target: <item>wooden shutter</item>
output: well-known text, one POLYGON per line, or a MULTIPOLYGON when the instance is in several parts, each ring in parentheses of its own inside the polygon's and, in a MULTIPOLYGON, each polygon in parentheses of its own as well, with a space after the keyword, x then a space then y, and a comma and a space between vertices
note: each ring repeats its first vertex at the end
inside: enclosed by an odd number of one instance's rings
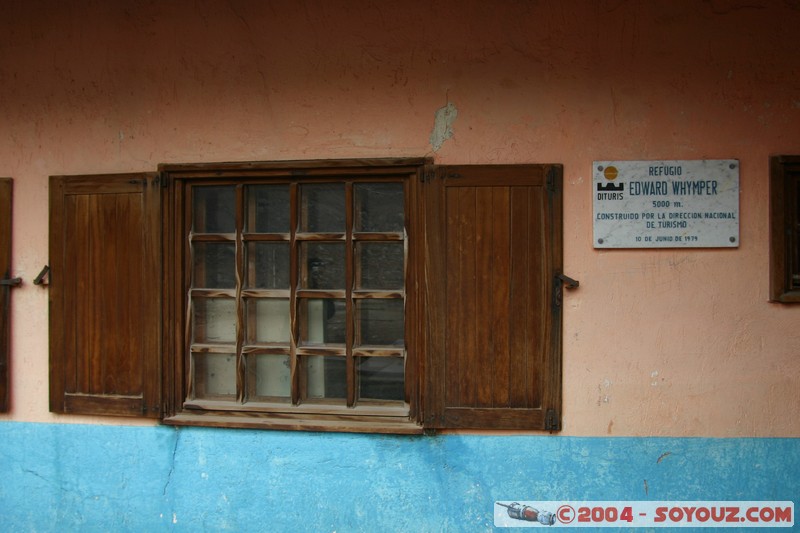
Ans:
POLYGON ((561 399, 560 286, 556 276, 562 271, 561 166, 551 165, 440 167, 424 188, 425 218, 425 297, 427 317, 425 426, 437 428, 558 429, 561 399))
MULTIPOLYGON (((0 288, 0 412, 7 412, 9 400, 9 360, 10 338, 10 294, 12 285, 2 284, 0 288)), ((0 280, 10 280, 11 268, 11 257, 12 191, 13 183, 11 179, 3 178, 0 182, 0 280)))
POLYGON ((156 417, 160 415, 159 356, 161 273, 160 266, 160 189, 155 174, 122 174, 116 175, 50 177, 50 408, 52 412, 156 417))
POLYGON ((770 157, 770 299, 777 302, 790 303, 800 302, 800 156, 785 156, 770 157))

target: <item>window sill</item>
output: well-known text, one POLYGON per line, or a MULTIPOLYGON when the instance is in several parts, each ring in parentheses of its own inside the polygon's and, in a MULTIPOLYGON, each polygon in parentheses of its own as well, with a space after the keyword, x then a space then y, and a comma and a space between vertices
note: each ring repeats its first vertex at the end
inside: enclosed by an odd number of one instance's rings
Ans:
POLYGON ((800 303, 800 290, 792 290, 790 291, 783 292, 770 299, 772 302, 777 303, 791 304, 796 303, 800 303))
POLYGON ((194 426, 307 431, 358 433, 404 434, 423 434, 423 427, 406 418, 383 416, 353 416, 337 415, 333 416, 294 414, 249 415, 245 413, 207 412, 199 411, 195 412, 183 412, 163 420, 164 424, 179 426, 194 426))

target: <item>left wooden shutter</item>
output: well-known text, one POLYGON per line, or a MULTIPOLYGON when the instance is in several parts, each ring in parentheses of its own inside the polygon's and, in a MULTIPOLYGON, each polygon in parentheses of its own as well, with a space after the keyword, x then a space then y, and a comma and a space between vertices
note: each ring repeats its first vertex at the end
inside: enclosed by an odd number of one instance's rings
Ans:
POLYGON ((50 410, 59 413, 154 417, 160 416, 160 382, 159 363, 161 292, 160 239, 160 190, 156 173, 50 177, 50 410))
MULTIPOLYGON (((10 337, 10 300, 11 284, 1 284, 0 289, 0 412, 7 412, 9 407, 9 359, 10 337)), ((13 181, 9 178, 0 178, 0 279, 11 282, 11 253, 12 197, 13 181)))

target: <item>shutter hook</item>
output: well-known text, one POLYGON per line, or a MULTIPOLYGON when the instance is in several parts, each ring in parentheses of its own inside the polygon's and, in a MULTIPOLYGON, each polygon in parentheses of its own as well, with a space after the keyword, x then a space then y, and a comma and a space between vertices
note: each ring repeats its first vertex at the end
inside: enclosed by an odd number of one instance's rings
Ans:
POLYGON ((555 276, 562 281, 567 289, 575 289, 579 287, 580 282, 561 273, 560 273, 555 276))
POLYGON ((47 285, 50 283, 45 283, 44 279, 48 274, 50 270, 49 265, 45 265, 41 271, 33 281, 34 285, 47 285))

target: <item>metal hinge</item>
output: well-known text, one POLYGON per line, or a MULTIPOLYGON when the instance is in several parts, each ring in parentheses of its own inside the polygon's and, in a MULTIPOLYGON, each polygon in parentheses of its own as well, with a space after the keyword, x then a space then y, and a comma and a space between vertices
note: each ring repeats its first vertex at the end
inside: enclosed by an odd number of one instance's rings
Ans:
POLYGON ((560 430, 560 423, 558 414, 555 409, 550 408, 546 412, 545 418, 544 429, 550 431, 556 431, 560 430))
POLYGON ((556 275, 557 279, 564 283, 567 289, 575 289, 579 287, 580 283, 579 281, 572 278, 563 274, 564 273, 560 273, 556 275))
MULTIPOLYGON (((149 412, 156 413, 161 417, 162 415, 163 417, 162 407, 159 405, 154 405, 149 408, 149 412)), ((144 402, 143 403, 141 408, 142 414, 143 416, 147 416, 148 412, 148 408, 144 402)))
POLYGON ((436 173, 435 171, 435 167, 431 165, 426 165, 423 170, 420 176, 420 182, 424 183, 432 181, 435 177, 436 173))
POLYGON ((549 192, 555 192, 556 172, 556 167, 551 166, 547 172, 546 181, 546 187, 549 192))
POLYGON ((167 188, 168 186, 168 180, 167 176, 163 173, 158 173, 155 177, 153 181, 153 182, 156 186, 160 185, 161 188, 167 188))
POLYGON ((579 281, 572 278, 561 273, 554 275, 553 295, 553 307, 560 307, 562 304, 563 295, 562 286, 565 286, 566 288, 571 290, 579 287, 579 281))

